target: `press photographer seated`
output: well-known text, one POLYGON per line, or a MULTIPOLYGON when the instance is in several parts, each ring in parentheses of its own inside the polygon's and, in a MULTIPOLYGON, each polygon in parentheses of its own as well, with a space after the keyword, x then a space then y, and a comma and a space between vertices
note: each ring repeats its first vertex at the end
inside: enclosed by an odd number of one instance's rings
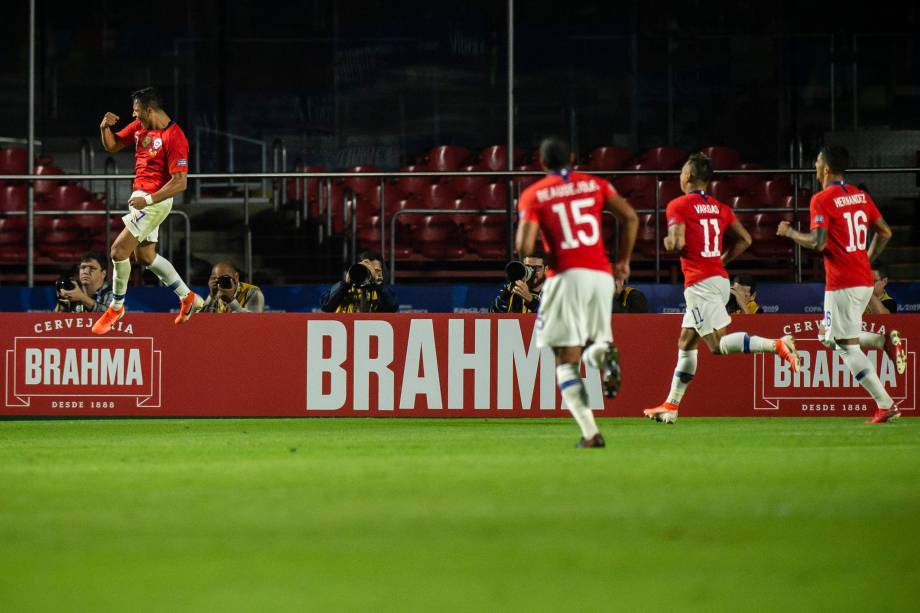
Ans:
POLYGON ((106 278, 107 272, 104 262, 108 261, 100 254, 95 252, 87 252, 81 256, 77 277, 73 278, 69 276, 63 277, 56 282, 56 312, 104 312, 112 298, 112 293, 106 278))
POLYGON ((385 284, 382 261, 379 254, 369 251, 358 254, 358 261, 345 272, 344 280, 335 284, 321 296, 321 310, 325 312, 397 312, 399 303, 391 287, 385 284))
POLYGON ((495 298, 490 306, 489 311, 493 313, 532 313, 538 311, 545 277, 545 257, 541 254, 535 254, 520 261, 509 262, 506 266, 506 283, 495 298))
POLYGON ((265 302, 264 297, 258 286, 239 281, 239 272, 231 262, 224 261, 214 265, 209 278, 208 285, 210 292, 205 302, 202 312, 226 313, 230 312, 241 313, 261 313, 264 309, 265 302))

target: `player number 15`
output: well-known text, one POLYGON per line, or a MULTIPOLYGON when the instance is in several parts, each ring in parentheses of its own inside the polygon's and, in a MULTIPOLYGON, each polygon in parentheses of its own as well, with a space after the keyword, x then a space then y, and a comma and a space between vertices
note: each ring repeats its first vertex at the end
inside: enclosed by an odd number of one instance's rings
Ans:
POLYGON ((584 198, 552 205, 552 210, 559 216, 560 225, 563 235, 563 240, 560 245, 561 249, 573 249, 582 245, 587 246, 593 245, 598 242, 600 235, 597 218, 589 213, 584 213, 585 209, 591 207, 595 202, 593 198, 584 198), (573 234, 572 225, 579 226, 589 226, 587 232, 583 229, 577 229, 577 235, 573 234), (569 220, 569 213, 571 213, 573 224, 569 220), (567 207, 571 207, 571 211, 567 211, 567 207))

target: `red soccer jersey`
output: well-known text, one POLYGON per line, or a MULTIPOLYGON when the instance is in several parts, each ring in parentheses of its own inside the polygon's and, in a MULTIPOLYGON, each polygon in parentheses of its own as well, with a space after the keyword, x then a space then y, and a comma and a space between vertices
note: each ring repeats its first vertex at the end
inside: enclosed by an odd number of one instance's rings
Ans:
POLYGON ((730 207, 717 201, 710 195, 703 192, 695 191, 672 200, 667 206, 666 213, 668 227, 677 224, 685 224, 685 245, 680 254, 681 265, 685 280, 686 288, 704 279, 715 276, 729 278, 721 259, 724 231, 736 218, 730 207))
POLYGON ((607 197, 617 193, 610 183, 603 179, 585 173, 573 172, 566 177, 553 173, 525 189, 520 198, 519 207, 521 220, 536 222, 540 227, 544 248, 548 256, 547 277, 572 268, 586 268, 612 273, 612 268, 604 247, 601 219, 602 211, 607 197))
POLYGON ((133 183, 133 189, 153 194, 164 186, 170 179, 172 174, 179 172, 188 172, 188 142, 181 128, 172 120, 164 130, 145 130, 138 119, 116 133, 117 139, 126 146, 134 142, 136 149, 135 153, 136 163, 135 179, 133 183))
POLYGON ((826 278, 826 291, 855 287, 873 285, 873 275, 866 251, 867 247, 868 228, 881 216, 874 202, 866 192, 842 182, 830 183, 824 190, 813 195, 810 205, 811 220, 810 229, 825 228, 828 235, 826 246, 823 252, 826 278))

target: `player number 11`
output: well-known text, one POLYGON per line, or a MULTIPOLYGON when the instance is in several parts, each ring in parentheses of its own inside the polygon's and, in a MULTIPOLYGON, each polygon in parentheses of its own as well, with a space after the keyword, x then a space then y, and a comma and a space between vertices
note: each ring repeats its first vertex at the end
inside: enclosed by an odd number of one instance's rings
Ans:
POLYGON ((717 219, 700 219, 699 222, 702 226, 704 234, 704 248, 701 252, 701 257, 717 257, 721 255, 719 240, 720 232, 719 224, 717 219), (712 225, 712 233, 711 235, 709 226, 712 225))

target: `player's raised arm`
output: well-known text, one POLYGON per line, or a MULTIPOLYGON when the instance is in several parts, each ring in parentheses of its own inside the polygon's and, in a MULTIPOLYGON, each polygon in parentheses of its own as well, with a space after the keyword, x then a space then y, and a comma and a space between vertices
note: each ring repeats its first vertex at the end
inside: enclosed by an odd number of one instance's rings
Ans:
POLYGON ((794 242, 805 248, 819 252, 821 252, 825 249, 827 242, 827 232, 826 228, 820 227, 816 227, 808 233, 804 233, 793 229, 790 222, 783 220, 778 226, 777 231, 777 235, 789 238, 794 242))
POLYGON ((100 125, 100 134, 103 147, 107 152, 112 153, 118 152, 125 147, 125 144, 119 140, 113 130, 114 125, 119 121, 119 117, 113 113, 107 112, 103 118, 100 125))
POLYGON ((638 229, 638 218, 632 206, 621 196, 617 194, 608 194, 605 199, 605 208, 613 213, 618 220, 623 226, 620 233, 619 244, 619 251, 617 259, 617 264, 628 264, 633 250, 638 229))
POLYGON ((733 235, 736 239, 729 250, 724 252, 721 257, 723 265, 728 263, 735 259, 748 249, 752 243, 752 239, 749 233, 736 218, 727 227, 728 233, 733 235))
POLYGON ((892 236, 892 232, 886 221, 880 216, 872 224, 875 232, 867 253, 868 258, 871 263, 875 261, 885 248, 892 236))

